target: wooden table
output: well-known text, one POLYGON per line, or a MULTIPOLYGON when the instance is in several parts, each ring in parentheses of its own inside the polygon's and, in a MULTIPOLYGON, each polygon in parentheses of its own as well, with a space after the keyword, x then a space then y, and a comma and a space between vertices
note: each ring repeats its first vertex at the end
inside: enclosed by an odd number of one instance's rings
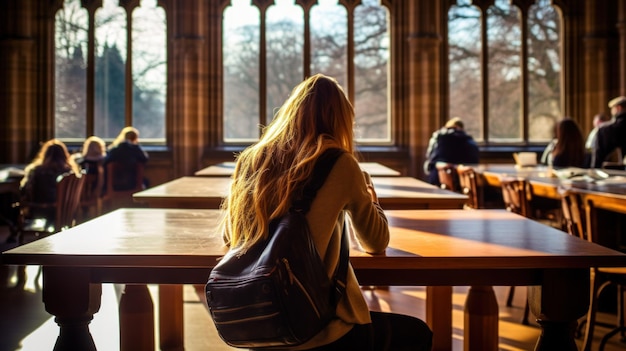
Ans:
MULTIPOLYGON (((626 197, 626 182, 622 183, 613 183, 600 181, 595 183, 583 181, 573 181, 558 178, 552 175, 553 171, 545 166, 525 167, 519 168, 512 164, 480 164, 476 165, 471 165, 481 177, 484 185, 500 188, 500 180, 504 177, 519 177, 527 179, 532 186, 533 195, 548 198, 559 200, 561 199, 559 188, 573 188, 577 190, 591 192, 612 194, 626 197)), ((626 172, 617 170, 601 170, 611 175, 626 177, 626 172)))
POLYGON ((133 194, 134 201, 142 203, 154 208, 163 208, 218 209, 224 198, 228 194, 232 179, 227 177, 193 177, 188 176, 179 178, 173 180, 157 186, 149 188, 143 191, 133 194))
MULTIPOLYGON (((182 177, 134 194, 133 197, 136 202, 144 203, 153 208, 194 208, 217 209, 228 192, 232 179, 225 177, 182 177)), ((467 201, 467 196, 442 189, 417 179, 409 177, 372 177, 373 182, 381 205, 384 209, 444 209, 461 208, 467 201)))
MULTIPOLYGON (((223 162, 218 164, 212 165, 195 172, 194 176, 219 177, 230 177, 234 171, 236 162, 223 162)), ((400 172, 383 165, 377 162, 360 162, 361 170, 368 172, 372 176, 384 176, 388 177, 393 176, 400 176, 400 172)))
MULTIPOLYGON (((522 217, 502 210, 416 210, 412 211, 387 211, 391 233, 390 244, 384 255, 372 255, 351 249, 351 262, 362 285, 405 285, 428 286, 427 320, 435 335, 435 350, 451 350, 451 297, 446 288, 453 286, 528 285, 530 306, 543 329, 536 350, 576 350, 572 332, 578 318, 586 313, 589 300, 589 266, 611 267, 626 266, 626 255, 579 239, 522 217)), ((88 327, 89 322, 100 307, 101 283, 152 284, 204 284, 212 267, 225 251, 216 226, 220 210, 141 209, 121 209, 43 239, 3 252, 2 261, 6 264, 43 266, 43 300, 46 310, 55 316, 61 330, 54 350, 95 350, 88 327)), ((489 333, 475 323, 481 321, 484 306, 498 306, 492 291, 471 288, 466 302, 465 349, 490 350, 494 345, 479 345, 481 334, 489 333)), ((121 338, 134 338, 143 334, 132 331, 121 338)), ((122 299, 134 299, 132 288, 122 299)), ((133 323, 133 327, 141 328, 142 323, 133 323)), ((167 342, 167 336, 161 335, 162 342, 167 342)))
MULTIPOLYGON (((219 209, 222 199, 227 195, 232 179, 227 177, 183 177, 132 195, 135 201, 143 203, 153 208, 219 209)), ((380 204, 385 209, 444 209, 461 208, 467 201, 467 196, 442 189, 414 178, 406 177, 372 177, 380 204)), ((176 330, 172 334, 173 344, 182 344, 182 331, 177 327, 180 323, 175 322, 182 314, 182 299, 175 299, 162 304, 161 313, 166 313, 173 316, 168 326, 161 327, 169 334, 169 330, 176 330)), ((182 286, 161 285, 159 289, 161 295, 170 296, 182 296, 182 286)), ((451 291, 446 295, 451 296, 451 291)))
MULTIPOLYGON (((626 250, 626 206, 626 172, 618 170, 611 170, 603 169, 602 171, 614 177, 607 180, 601 180, 593 182, 582 180, 561 179, 556 177, 544 166, 518 168, 511 164, 482 164, 473 166, 479 174, 484 185, 500 188, 500 179, 510 176, 526 178, 530 183, 533 197, 537 197, 549 199, 559 211, 561 207, 561 195, 566 189, 580 194, 583 207, 587 207, 585 202, 593 201, 595 209, 589 216, 599 217, 594 221, 598 227, 593 231, 598 234, 597 242, 609 247, 621 250, 626 250)), ((596 170, 581 170, 593 172, 596 170)))

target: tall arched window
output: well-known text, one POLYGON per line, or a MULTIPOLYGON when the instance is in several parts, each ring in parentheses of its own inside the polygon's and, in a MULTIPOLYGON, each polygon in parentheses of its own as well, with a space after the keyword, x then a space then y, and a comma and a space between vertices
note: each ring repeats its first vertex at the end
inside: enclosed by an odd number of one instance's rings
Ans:
POLYGON ((481 72, 481 34, 480 9, 470 5, 469 0, 463 2, 459 1, 459 5, 453 5, 448 14, 449 81, 450 103, 449 113, 450 117, 459 117, 463 119, 466 131, 477 140, 483 140, 482 95, 481 72))
POLYGON ((224 105, 223 133, 225 141, 250 141, 258 138, 258 128, 260 112, 260 97, 259 93, 260 65, 259 59, 260 53, 260 14, 258 9, 250 4, 250 0, 233 0, 231 5, 225 9, 223 17, 223 49, 224 105))
POLYGON ((86 138, 87 80, 88 12, 80 7, 80 0, 67 0, 64 7, 58 11, 55 18, 55 134, 57 138, 69 139, 71 138, 82 139, 86 138))
POLYGON ((389 85, 388 87, 390 40, 388 30, 388 10, 380 5, 378 0, 363 0, 360 5, 355 8, 354 15, 354 75, 355 79, 354 104, 356 116, 357 129, 356 138, 362 143, 386 143, 391 142, 391 120, 389 114, 389 85))
POLYGON ((528 56, 527 60, 528 72, 528 91, 529 129, 528 133, 530 141, 547 141, 552 139, 555 123, 562 118, 561 99, 561 35, 561 17, 556 9, 550 5, 550 0, 541 0, 529 8, 528 25, 528 56))
POLYGON ((143 0, 126 8, 120 7, 117 0, 103 0, 100 8, 81 9, 81 0, 65 0, 63 6, 57 13, 55 19, 55 79, 55 137, 70 141, 82 139, 90 135, 97 135, 106 139, 113 139, 124 126, 132 124, 140 130, 142 142, 165 144, 166 66, 166 27, 164 11, 157 7, 157 0, 143 0))
POLYGON ((286 100, 292 88, 305 78, 316 73, 323 73, 337 78, 355 106, 357 127, 357 141, 364 143, 390 143, 391 127, 389 112, 388 64, 389 60, 388 11, 381 5, 379 0, 365 0, 358 2, 343 0, 329 0, 309 1, 287 0, 264 1, 258 0, 232 0, 224 11, 223 34, 224 105, 223 138, 225 142, 249 142, 259 139, 260 127, 268 124, 276 111, 286 100))
POLYGON ((103 7, 96 10, 95 17, 96 58, 95 65, 95 105, 94 134, 104 138, 115 138, 126 123, 125 115, 126 93, 125 69, 127 61, 126 20, 126 14, 123 8, 117 6, 116 0, 103 0, 103 7))
POLYGON ((475 4, 470 0, 459 0, 450 8, 448 25, 450 116, 458 116, 467 121, 468 130, 476 139, 493 144, 502 143, 514 144, 543 142, 552 139, 555 121, 561 117, 560 15, 548 0, 539 0, 525 8, 520 6, 517 1, 497 0, 490 6, 484 9, 484 2, 475 4))

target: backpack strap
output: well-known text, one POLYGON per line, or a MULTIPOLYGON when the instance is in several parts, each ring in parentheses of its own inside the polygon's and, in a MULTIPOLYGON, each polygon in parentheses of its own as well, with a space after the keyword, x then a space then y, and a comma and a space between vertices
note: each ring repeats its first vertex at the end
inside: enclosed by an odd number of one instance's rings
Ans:
POLYGON ((333 275, 333 280, 335 289, 335 293, 334 304, 336 306, 343 295, 346 289, 347 273, 349 261, 349 245, 345 217, 344 221, 342 233, 342 241, 340 250, 339 263, 333 275))
POLYGON ((345 151, 341 149, 333 148, 325 151, 320 155, 315 164, 312 176, 310 178, 304 186, 302 197, 293 201, 290 211, 298 211, 305 214, 309 211, 312 200, 315 198, 317 191, 321 188, 334 165, 337 160, 345 151))
MULTIPOLYGON (((300 211, 305 215, 310 208, 311 203, 319 189, 323 184, 338 158, 345 152, 341 149, 333 148, 326 151, 317 159, 311 180, 305 184, 302 198, 294 202, 290 210, 293 211, 300 211)), ((340 253, 339 263, 333 275, 333 281, 335 293, 333 302, 335 306, 344 294, 346 286, 347 271, 349 263, 349 247, 346 223, 345 218, 342 233, 342 239, 340 253)))

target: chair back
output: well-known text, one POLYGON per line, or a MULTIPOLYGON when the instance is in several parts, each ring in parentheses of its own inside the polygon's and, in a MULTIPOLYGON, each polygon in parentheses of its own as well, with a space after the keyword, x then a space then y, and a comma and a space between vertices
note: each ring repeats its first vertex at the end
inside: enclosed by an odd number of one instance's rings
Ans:
POLYGON ((457 168, 456 164, 444 163, 436 163, 436 170, 437 168, 441 188, 444 189, 456 192, 460 192, 459 175, 458 177, 457 168))
POLYGON ((58 181, 57 186, 56 212, 55 227, 56 231, 71 227, 74 225, 77 214, 80 204, 83 188, 86 178, 83 173, 77 175, 74 173, 69 173, 61 176, 62 178, 58 181))
POLYGON ((144 164, 140 163, 137 163, 131 166, 117 162, 109 162, 106 166, 106 189, 104 197, 105 203, 105 211, 109 211, 123 207, 133 207, 134 205, 132 195, 137 192, 142 191, 144 188, 143 182, 144 178, 144 164), (115 184, 115 180, 124 177, 128 177, 129 173, 134 176, 134 181, 133 186, 123 190, 116 190, 115 184))
POLYGON ((106 189, 107 193, 113 194, 117 192, 124 193, 131 192, 135 192, 143 190, 144 168, 144 164, 140 163, 136 163, 131 165, 119 162, 109 162, 106 166, 106 173, 107 185, 106 189), (116 182, 122 178, 128 186, 123 189, 119 189, 119 184, 116 182), (128 179, 129 174, 133 179, 128 179), (132 184, 130 184, 131 180, 132 180, 132 184))
POLYGON ((479 186, 478 179, 478 175, 472 167, 468 166, 459 165, 456 169, 458 174, 460 187, 460 192, 468 196, 469 200, 466 206, 470 208, 478 209, 482 207, 483 200, 482 199, 482 192, 479 186))
POLYGON ((511 212, 519 214, 525 217, 532 218, 531 199, 531 194, 532 194, 529 182, 522 178, 507 178, 509 177, 501 179, 501 184, 502 194, 506 209, 511 212))
POLYGON ((581 195, 572 189, 567 189, 561 192, 561 199, 563 219, 565 228, 569 234, 580 237, 581 239, 588 240, 587 235, 585 211, 582 201, 581 195))
POLYGON ((101 164, 97 166, 97 171, 94 173, 87 173, 82 175, 85 179, 83 189, 81 196, 80 205, 82 208, 82 220, 88 219, 95 216, 102 214, 102 200, 104 188, 104 168, 101 164))
POLYGON ((585 219, 587 240, 619 251, 626 251, 626 244, 621 235, 616 234, 623 232, 626 221, 623 218, 623 213, 626 213, 626 200, 622 197, 615 197, 600 193, 585 193, 583 199, 583 203, 585 210, 585 219), (607 213, 611 216, 606 217, 607 213))

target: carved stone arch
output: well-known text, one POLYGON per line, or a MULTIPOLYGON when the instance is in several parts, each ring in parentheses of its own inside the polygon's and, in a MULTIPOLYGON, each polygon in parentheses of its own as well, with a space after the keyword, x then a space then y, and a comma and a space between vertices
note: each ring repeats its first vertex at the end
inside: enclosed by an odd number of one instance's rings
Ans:
POLYGON ((265 12, 270 6, 275 4, 275 1, 273 0, 252 0, 252 4, 258 7, 261 12, 261 13, 265 13, 265 12))
POLYGON ((481 11, 484 15, 489 7, 494 5, 495 4, 495 0, 472 0, 471 3, 472 5, 477 6, 481 11))
POLYGON ((566 2, 562 0, 551 0, 551 4, 560 11, 563 17, 567 14, 571 14, 572 7, 566 2))
POLYGON ((361 0, 338 0, 338 3, 342 5, 347 9, 349 13, 353 12, 356 7, 361 4, 361 0))
POLYGON ((119 6, 126 9, 129 14, 131 13, 133 9, 140 6, 140 4, 141 0, 119 0, 119 6))
POLYGON ((81 6, 86 9, 90 15, 90 16, 94 15, 96 10, 101 7, 103 6, 102 0, 81 0, 81 6))
POLYGON ((512 0, 510 5, 513 5, 517 7, 524 15, 528 13, 529 8, 537 1, 534 0, 512 0))
POLYGON ((50 17, 54 17, 57 12, 64 7, 64 4, 65 0, 50 0, 49 6, 48 9, 50 17))
POLYGON ((308 13, 314 5, 315 5, 319 2, 316 0, 295 0, 295 2, 296 4, 301 6, 306 14, 307 13, 308 13))

